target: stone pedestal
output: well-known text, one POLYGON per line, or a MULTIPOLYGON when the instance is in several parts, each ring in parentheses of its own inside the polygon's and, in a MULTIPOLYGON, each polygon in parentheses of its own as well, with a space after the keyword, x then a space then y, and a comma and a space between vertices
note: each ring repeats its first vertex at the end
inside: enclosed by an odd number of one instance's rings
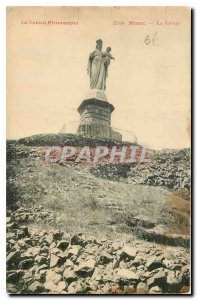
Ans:
POLYGON ((110 127, 111 123, 111 114, 114 110, 114 106, 108 102, 104 91, 93 90, 87 95, 87 99, 83 100, 81 104, 78 109, 78 111, 80 114, 80 124, 78 128, 78 134, 89 137, 94 137, 112 139, 122 141, 122 135, 118 132, 115 131, 110 127))

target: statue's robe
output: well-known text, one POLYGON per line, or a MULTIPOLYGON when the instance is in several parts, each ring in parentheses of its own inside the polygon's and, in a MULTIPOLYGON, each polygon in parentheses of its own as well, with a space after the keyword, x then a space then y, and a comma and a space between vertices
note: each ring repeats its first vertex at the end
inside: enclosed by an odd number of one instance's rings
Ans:
POLYGON ((104 63, 104 59, 102 55, 102 52, 98 49, 97 49, 92 53, 90 54, 88 62, 88 72, 90 79, 90 88, 92 89, 105 90, 106 86, 106 69, 104 63))

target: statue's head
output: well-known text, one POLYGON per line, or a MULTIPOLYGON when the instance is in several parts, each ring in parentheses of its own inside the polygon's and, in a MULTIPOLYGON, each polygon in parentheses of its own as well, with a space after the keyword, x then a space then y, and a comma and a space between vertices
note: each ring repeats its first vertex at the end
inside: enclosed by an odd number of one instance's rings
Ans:
POLYGON ((96 42, 96 49, 102 50, 102 46, 103 42, 101 39, 98 39, 96 42))
POLYGON ((111 47, 107 47, 106 50, 107 52, 111 52, 111 47))

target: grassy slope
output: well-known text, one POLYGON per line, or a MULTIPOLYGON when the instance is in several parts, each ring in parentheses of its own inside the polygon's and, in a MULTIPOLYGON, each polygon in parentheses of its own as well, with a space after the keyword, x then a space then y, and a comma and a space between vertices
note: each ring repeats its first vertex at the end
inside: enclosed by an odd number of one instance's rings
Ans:
MULTIPOLYGON (((44 208, 52 211, 55 217, 50 226, 63 229, 70 232, 83 232, 89 235, 102 236, 106 236, 112 238, 125 234, 130 235, 130 228, 126 226, 126 219, 135 216, 142 216, 158 224, 168 226, 168 231, 172 233, 178 233, 187 234, 189 230, 189 202, 176 197, 170 192, 161 188, 141 186, 119 182, 115 182, 97 178, 89 172, 88 168, 81 165, 68 165, 64 166, 46 164, 42 160, 28 156, 29 157, 22 157, 11 161, 9 168, 12 173, 9 177, 12 181, 12 185, 16 190, 15 197, 31 209, 41 204, 44 208)), ((35 226, 43 226, 43 224, 36 224, 36 222, 31 223, 35 226)), ((32 152, 32 147, 28 147, 28 152, 32 152)))

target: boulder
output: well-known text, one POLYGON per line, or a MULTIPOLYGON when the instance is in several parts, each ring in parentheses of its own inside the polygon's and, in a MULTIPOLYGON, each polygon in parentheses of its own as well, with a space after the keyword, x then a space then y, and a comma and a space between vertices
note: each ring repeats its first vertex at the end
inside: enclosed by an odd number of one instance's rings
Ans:
POLYGON ((153 286, 149 291, 148 293, 151 294, 162 294, 162 289, 158 286, 153 286))
POLYGON ((146 266, 149 271, 151 271, 158 268, 162 267, 162 258, 156 257, 151 257, 153 258, 149 258, 147 261, 146 266))
POLYGON ((39 283, 38 281, 34 281, 31 285, 28 286, 28 290, 32 293, 42 293, 44 291, 44 287, 43 284, 39 283))
POLYGON ((48 271, 47 269, 46 276, 46 282, 52 281, 56 284, 61 281, 62 276, 54 271, 49 269, 48 271))
POLYGON ((149 289, 146 283, 145 282, 141 282, 137 285, 136 292, 138 294, 147 294, 149 289))
POLYGON ((98 263, 98 264, 105 265, 113 261, 113 256, 107 253, 108 252, 103 252, 100 257, 98 263))
POLYGON ((65 240, 62 240, 58 242, 57 247, 58 248, 62 250, 63 251, 64 251, 68 248, 69 244, 69 242, 65 240))
POLYGON ((81 277, 91 276, 94 270, 96 263, 96 261, 92 259, 88 260, 84 262, 81 262, 77 268, 75 268, 75 270, 76 274, 80 276, 81 277))
POLYGON ((121 259, 125 259, 128 260, 133 259, 135 258, 137 253, 137 249, 133 247, 131 247, 127 245, 126 244, 123 248, 121 256, 121 259))
POLYGON ((28 269, 32 268, 34 264, 34 260, 31 258, 27 259, 25 259, 20 262, 18 267, 21 269, 28 269))
POLYGON ((82 234, 75 234, 77 235, 73 235, 71 239, 71 245, 79 245, 83 247, 87 244, 87 243, 84 238, 82 234))
POLYGON ((64 273, 63 271, 63 276, 67 283, 69 283, 69 284, 77 280, 77 277, 78 279, 76 272, 75 274, 74 270, 69 269, 65 269, 64 273))
POLYGON ((56 266, 59 260, 59 257, 53 254, 51 254, 50 259, 50 266, 51 268, 56 266))
POLYGON ((128 269, 119 269, 117 273, 117 276, 119 283, 132 282, 137 282, 139 280, 139 276, 134 272, 128 269))

